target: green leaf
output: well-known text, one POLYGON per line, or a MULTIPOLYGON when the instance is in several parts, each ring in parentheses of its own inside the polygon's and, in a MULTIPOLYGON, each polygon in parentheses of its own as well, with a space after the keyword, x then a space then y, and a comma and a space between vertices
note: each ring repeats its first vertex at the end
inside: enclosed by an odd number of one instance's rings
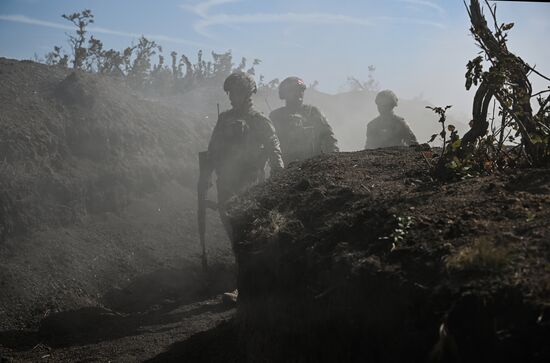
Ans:
POLYGON ((502 31, 507 31, 513 28, 514 24, 515 23, 510 23, 506 24, 503 24, 501 27, 502 31))
POLYGON ((460 148, 461 144, 461 139, 459 139, 455 141, 451 144, 451 146, 453 150, 458 150, 456 149, 460 148))

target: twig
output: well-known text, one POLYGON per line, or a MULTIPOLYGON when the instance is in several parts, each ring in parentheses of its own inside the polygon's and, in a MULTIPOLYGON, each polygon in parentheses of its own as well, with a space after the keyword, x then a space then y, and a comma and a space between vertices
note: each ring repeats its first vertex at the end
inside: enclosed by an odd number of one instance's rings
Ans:
POLYGON ((30 350, 33 351, 34 350, 42 344, 42 341, 38 343, 30 350))
POLYGON ((544 90, 539 92, 532 95, 531 98, 538 96, 538 95, 550 92, 550 89, 546 90, 544 90))
POLYGON ((371 190, 363 184, 361 182, 360 186, 363 188, 369 193, 371 192, 371 190))
POLYGON ((467 11, 468 14, 471 19, 472 15, 468 6, 469 5, 467 5, 465 0, 463 0, 463 2, 467 11))
POLYGON ((493 133, 493 134, 495 133, 494 128, 495 111, 496 103, 496 99, 494 99, 493 102, 493 107, 491 121, 491 130, 493 133))
POLYGON ((497 160, 499 156, 502 149, 503 144, 504 140, 504 133, 506 125, 506 112, 503 108, 502 113, 501 127, 500 130, 499 139, 497 153, 497 160))
POLYGON ((496 94, 495 93, 495 98, 498 100, 501 105, 502 108, 506 110, 517 123, 520 128, 522 132, 522 137, 526 138, 526 141, 528 141, 530 145, 534 144, 525 126, 521 120, 517 117, 514 112, 507 107, 500 96, 496 94))
POLYGON ((533 164, 533 162, 531 158, 527 152, 526 151, 524 147, 521 147, 521 150, 520 150, 524 155, 530 166, 534 165, 533 164))
POLYGON ((433 167, 431 163, 427 158, 424 153, 425 152, 421 152, 421 154, 423 157, 425 161, 428 165, 429 168, 431 169, 433 167))
POLYGON ((542 74, 536 70, 534 69, 536 68, 529 66, 527 63, 526 65, 530 70, 538 75, 543 78, 549 81, 550 81, 550 78, 549 78, 546 76, 542 74))
POLYGON ((540 106, 540 108, 538 112, 537 113, 537 117, 542 117, 545 111, 546 105, 548 104, 550 100, 550 96, 548 96, 540 106))
POLYGON ((542 122, 538 122, 539 126, 543 127, 545 129, 549 132, 550 132, 550 128, 543 123, 542 122))
POLYGON ((494 10, 491 6, 488 1, 489 0, 485 0, 485 2, 489 9, 494 22, 495 32, 498 32, 500 28, 499 27, 496 18, 496 4, 494 4, 494 10))

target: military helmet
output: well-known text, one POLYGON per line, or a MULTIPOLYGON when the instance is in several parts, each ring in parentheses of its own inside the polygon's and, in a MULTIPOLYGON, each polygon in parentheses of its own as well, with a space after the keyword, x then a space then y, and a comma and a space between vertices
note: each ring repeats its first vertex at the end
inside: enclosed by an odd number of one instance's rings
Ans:
POLYGON ((280 83, 279 88, 279 95, 280 99, 286 99, 287 97, 293 90, 298 89, 305 90, 306 88, 305 82, 300 78, 298 77, 287 77, 280 83))
POLYGON ((385 90, 381 91, 376 95, 375 102, 378 105, 387 105, 393 107, 397 106, 398 102, 398 99, 394 92, 390 90, 385 90))
POLYGON ((237 91, 241 91, 248 92, 250 95, 257 92, 257 87, 255 82, 252 76, 247 73, 241 72, 234 72, 228 76, 224 82, 223 88, 225 92, 237 91))

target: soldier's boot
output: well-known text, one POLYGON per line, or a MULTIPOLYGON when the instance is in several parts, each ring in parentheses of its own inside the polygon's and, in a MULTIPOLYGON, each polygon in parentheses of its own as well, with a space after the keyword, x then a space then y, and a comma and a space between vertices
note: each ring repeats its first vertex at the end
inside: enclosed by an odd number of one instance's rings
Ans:
POLYGON ((237 289, 232 292, 227 292, 222 295, 222 301, 224 305, 233 306, 234 306, 237 304, 238 296, 238 291, 237 289))

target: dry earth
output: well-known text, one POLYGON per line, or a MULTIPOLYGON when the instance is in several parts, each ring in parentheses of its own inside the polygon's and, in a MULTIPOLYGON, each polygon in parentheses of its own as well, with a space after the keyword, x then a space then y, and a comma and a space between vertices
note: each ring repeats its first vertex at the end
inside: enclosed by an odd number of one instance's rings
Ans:
POLYGON ((423 362, 431 355, 443 361, 493 362, 514 361, 546 362, 549 358, 550 314, 550 169, 517 170, 445 183, 432 179, 421 150, 391 148, 322 156, 290 167, 263 186, 251 190, 232 206, 232 223, 237 235, 239 306, 236 328, 242 338, 237 345, 243 349, 234 355, 252 361, 261 358, 265 361, 359 361, 394 362, 403 360, 423 362))
POLYGON ((221 305, 219 294, 235 286, 235 270, 231 249, 215 213, 209 215, 208 235, 211 270, 205 275, 199 268, 199 248, 196 236, 196 153, 204 148, 214 121, 217 99, 205 99, 205 89, 184 98, 145 99, 116 80, 28 62, 0 59, 0 328, 0 361, 9 361, 197 361, 231 362, 252 361, 404 361, 425 361, 431 352, 444 361, 520 361, 547 362, 550 356, 546 343, 550 338, 550 225, 550 170, 518 170, 445 184, 431 179, 420 150, 391 149, 324 155, 296 165, 239 198, 232 206, 232 221, 237 232, 240 303, 237 311, 221 305), (438 336, 441 325, 449 335, 438 336))
POLYGON ((208 220, 208 248, 212 267, 208 277, 201 272, 196 222, 196 153, 205 146, 213 121, 186 111, 185 103, 173 99, 163 102, 147 100, 131 91, 119 80, 85 74, 29 62, 0 59, 0 262, 0 355, 3 361, 135 361, 153 357, 178 339, 208 328, 231 313, 212 300, 220 293, 235 287, 234 263, 229 243, 216 215, 210 214, 208 220))

